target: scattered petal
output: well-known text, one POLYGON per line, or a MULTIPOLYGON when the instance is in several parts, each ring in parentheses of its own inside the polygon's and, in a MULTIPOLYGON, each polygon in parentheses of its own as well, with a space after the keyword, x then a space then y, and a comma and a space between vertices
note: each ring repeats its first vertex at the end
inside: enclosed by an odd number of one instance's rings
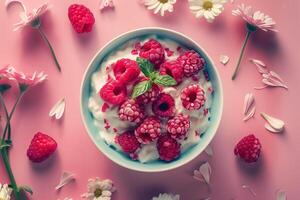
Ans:
POLYGON ((255 197, 257 194, 255 192, 250 186, 246 185, 242 185, 242 188, 248 190, 253 197, 255 197))
POLYGON ((280 191, 280 189, 277 193, 277 197, 276 200, 287 200, 287 196, 285 191, 280 191))
POLYGON ((279 81, 272 78, 264 78, 262 81, 263 83, 269 86, 274 87, 282 87, 286 89, 288 89, 288 87, 279 81))
POLYGON ((6 0, 5 3, 6 10, 11 4, 16 3, 20 4, 22 8, 24 13, 27 13, 27 10, 23 2, 24 1, 18 0, 6 0))
POLYGON ((266 68, 266 64, 262 61, 257 59, 250 59, 250 63, 251 62, 257 66, 259 66, 265 68, 266 68))
POLYGON ((210 182, 210 178, 211 174, 212 173, 210 164, 207 162, 206 162, 200 166, 199 170, 194 170, 194 179, 201 181, 203 181, 207 184, 211 183, 210 182))
POLYGON ((259 90, 260 90, 264 89, 268 87, 267 85, 263 85, 265 86, 260 86, 254 87, 254 89, 259 90))
MULTIPOLYGON (((279 132, 283 131, 285 123, 281 120, 270 116, 265 113, 261 113, 261 116, 267 121, 270 126, 265 127, 269 130, 270 127, 277 132, 279 132)), ((272 132, 274 132, 273 130, 272 132)))
POLYGON ((254 95, 252 93, 248 93, 245 95, 244 102, 244 114, 247 114, 252 105, 254 105, 255 99, 254 100, 254 95))
POLYGON ((207 155, 212 156, 213 156, 213 150, 211 146, 209 144, 204 151, 205 151, 207 155))
POLYGON ((74 174, 67 172, 63 172, 62 176, 61 176, 59 184, 55 187, 55 190, 58 190, 65 186, 66 184, 70 183, 70 182, 75 180, 75 174, 74 174))
POLYGON ((107 8, 114 8, 114 4, 113 0, 101 0, 100 2, 100 6, 99 7, 100 11, 102 11, 107 8))
POLYGON ((230 60, 229 56, 225 55, 220 55, 220 62, 224 65, 226 65, 229 61, 230 60))
POLYGON ((160 193, 159 196, 151 198, 153 199, 151 200, 180 200, 180 195, 176 194, 175 196, 175 194, 167 193, 160 193))
POLYGON ((273 133, 278 133, 282 131, 278 130, 277 130, 273 128, 270 124, 266 123, 264 127, 269 131, 273 133))
POLYGON ((55 116, 56 119, 60 119, 63 115, 65 110, 65 104, 66 106, 65 99, 63 98, 59 100, 52 108, 49 113, 49 117, 51 117, 55 116))
POLYGON ((254 116, 256 109, 255 107, 251 107, 253 108, 249 111, 251 112, 247 112, 249 113, 243 118, 243 121, 247 121, 254 116))

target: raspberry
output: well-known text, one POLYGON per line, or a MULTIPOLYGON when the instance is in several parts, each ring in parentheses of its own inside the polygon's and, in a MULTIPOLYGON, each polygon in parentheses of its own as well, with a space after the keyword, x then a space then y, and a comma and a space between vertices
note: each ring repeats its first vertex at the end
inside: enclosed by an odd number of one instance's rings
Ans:
POLYGON ((164 93, 161 93, 153 103, 152 106, 152 111, 153 111, 155 115, 157 115, 161 117, 170 117, 174 116, 175 112, 175 102, 172 96, 168 94, 164 93))
POLYGON ((125 84, 133 81, 139 76, 140 72, 139 66, 138 65, 135 61, 128 59, 120 59, 112 66, 114 74, 116 79, 125 84))
POLYGON ((164 62, 165 58, 164 49, 161 44, 157 41, 153 39, 150 39, 141 46, 139 56, 143 58, 147 59, 154 65, 155 65, 157 69, 160 65, 160 64, 164 62))
POLYGON ((175 139, 180 139, 184 138, 187 134, 188 131, 190 127, 190 122, 189 117, 188 115, 178 114, 180 115, 176 116, 168 121, 167 124, 167 130, 171 137, 175 139))
POLYGON ((165 135, 159 138, 157 142, 157 148, 159 155, 160 159, 168 162, 173 160, 179 157, 181 149, 180 148, 180 144, 174 139, 169 136, 165 135))
POLYGON ((121 147, 124 152, 129 154, 134 153, 139 149, 141 145, 136 138, 133 132, 131 131, 127 131, 121 134, 116 136, 115 138, 115 142, 121 146, 121 147))
POLYGON ((171 62, 166 62, 162 64, 160 70, 160 74, 165 75, 167 75, 165 74, 172 76, 176 81, 178 85, 182 80, 183 76, 183 68, 181 64, 177 61, 169 61, 171 62))
POLYGON ((69 6, 68 11, 68 16, 71 23, 73 27, 77 33, 91 32, 92 30, 92 28, 95 22, 95 19, 92 12, 86 7, 83 5, 77 4, 73 4, 69 6))
POLYGON ((148 144, 154 141, 159 137, 161 133, 161 129, 160 120, 155 117, 152 116, 145 119, 143 123, 141 123, 137 129, 135 131, 135 135, 138 141, 143 144, 148 144))
POLYGON ((132 99, 128 99, 130 100, 125 101, 121 106, 118 113, 119 114, 119 118, 124 121, 128 121, 138 123, 142 122, 141 121, 144 117, 144 111, 136 101, 132 99))
POLYGON ((181 98, 182 104, 186 109, 191 110, 198 110, 202 107, 204 106, 206 100, 204 91, 199 85, 195 84, 191 84, 185 88, 181 91, 181 98))
POLYGON ((49 136, 40 132, 39 132, 35 134, 27 151, 27 155, 30 161, 38 163, 43 161, 50 157, 55 151, 57 147, 57 144, 55 140, 49 136))
POLYGON ((261 149, 261 145, 259 139, 257 138, 252 134, 251 134, 247 136, 246 136, 239 141, 235 147, 234 152, 235 155, 238 156, 246 162, 249 163, 256 162, 258 159, 260 155, 261 149))
POLYGON ((119 82, 114 80, 112 80, 108 82, 100 89, 100 95, 103 100, 114 105, 119 105, 125 101, 127 96, 127 91, 125 86, 119 82))
POLYGON ((187 77, 189 77, 193 75, 198 73, 201 69, 203 69, 205 64, 205 60, 196 52, 192 50, 184 52, 182 55, 179 56, 177 60, 180 62, 183 68, 184 75, 187 77))
MULTIPOLYGON (((156 100, 156 99, 160 93, 161 90, 159 86, 155 84, 153 84, 151 89, 148 90, 148 91, 141 95, 136 98, 137 102, 140 104, 145 104, 150 103, 156 100)), ((136 83, 136 84, 143 81, 147 80, 149 78, 143 77, 141 77, 136 83)))

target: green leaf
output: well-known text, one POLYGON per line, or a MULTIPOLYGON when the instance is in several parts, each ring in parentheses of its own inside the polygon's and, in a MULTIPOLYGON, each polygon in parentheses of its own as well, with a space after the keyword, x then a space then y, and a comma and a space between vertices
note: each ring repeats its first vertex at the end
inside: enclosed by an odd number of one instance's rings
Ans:
POLYGON ((160 73, 157 71, 153 71, 150 75, 149 77, 151 81, 154 81, 159 75, 160 77, 160 73))
POLYGON ((25 185, 24 186, 20 186, 19 189, 19 190, 23 190, 25 192, 30 193, 28 194, 33 195, 33 191, 29 186, 25 185))
POLYGON ((136 61, 138 64, 141 70, 146 77, 150 77, 150 75, 153 71, 154 73, 154 67, 151 62, 145 59, 138 57, 137 57, 136 61))
POLYGON ((143 81, 134 86, 132 96, 132 98, 135 98, 143 94, 150 89, 151 89, 152 85, 152 82, 149 80, 145 81, 143 81))
POLYGON ((167 87, 169 86, 173 86, 177 84, 176 80, 172 77, 168 75, 158 75, 154 80, 153 79, 154 83, 167 87))

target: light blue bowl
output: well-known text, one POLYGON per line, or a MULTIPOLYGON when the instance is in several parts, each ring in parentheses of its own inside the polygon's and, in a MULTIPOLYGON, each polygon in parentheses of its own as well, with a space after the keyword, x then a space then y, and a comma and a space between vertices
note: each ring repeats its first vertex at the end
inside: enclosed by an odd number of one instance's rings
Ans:
POLYGON ((215 66, 210 58, 201 46, 191 39, 184 35, 175 31, 159 28, 143 28, 137 30, 131 31, 121 35, 111 41, 100 50, 91 61, 84 75, 81 87, 81 113, 85 127, 91 138, 101 152, 105 154, 109 159, 122 166, 134 170, 145 172, 159 172, 173 169, 182 166, 198 156, 207 146, 211 141, 215 135, 221 119, 223 107, 223 96, 221 80, 215 66), (214 90, 213 101, 211 109, 211 122, 209 127, 203 135, 199 143, 185 151, 177 160, 168 163, 161 161, 157 161, 149 163, 143 164, 137 161, 133 161, 124 154, 115 150, 106 144, 99 136, 98 129, 94 124, 92 115, 89 110, 88 106, 88 102, 91 90, 91 76, 93 72, 97 71, 104 58, 114 50, 130 40, 138 38, 144 38, 150 35, 155 35, 159 38, 165 38, 173 40, 185 47, 189 49, 193 49, 198 52, 203 56, 207 63, 206 67, 213 85, 214 90))

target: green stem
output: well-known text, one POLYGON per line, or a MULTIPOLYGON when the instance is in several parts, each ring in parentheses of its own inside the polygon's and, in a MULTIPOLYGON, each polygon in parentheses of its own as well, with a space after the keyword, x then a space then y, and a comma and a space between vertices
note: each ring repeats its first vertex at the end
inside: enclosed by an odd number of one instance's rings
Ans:
POLYGON ((21 200, 20 190, 19 189, 16 182, 10 165, 8 155, 8 147, 5 147, 0 150, 1 152, 1 156, 4 163, 5 168, 9 177, 11 186, 13 189, 15 197, 16 200, 21 200))
POLYGON ((236 77, 240 67, 241 61, 243 57, 245 49, 246 46, 250 36, 252 32, 253 31, 248 30, 243 44, 240 54, 237 64, 237 65, 232 76, 232 80, 235 80, 236 77))
MULTIPOLYGON (((6 121, 8 121, 9 117, 8 111, 4 100, 3 97, 2 93, 0 93, 0 102, 3 108, 5 113, 6 121)), ((11 129, 10 122, 8 125, 8 131, 10 134, 11 129)), ((2 139, 0 144, 1 146, 2 142, 6 142, 3 140, 2 139)), ((5 139, 5 136, 3 136, 3 139, 5 139)))
MULTIPOLYGON (((11 112, 8 116, 7 120, 6 125, 3 132, 2 141, 5 141, 6 134, 8 129, 9 129, 10 125, 10 122, 13 115, 16 109, 16 108, 22 97, 25 92, 26 91, 21 91, 17 98, 17 99, 13 107, 11 112)), ((10 141, 11 140, 11 136, 10 131, 8 131, 8 135, 7 139, 10 141)))
POLYGON ((57 68, 61 73, 61 68, 56 56, 53 48, 51 44, 47 38, 47 37, 39 25, 37 28, 37 29, 39 32, 41 36, 48 46, 51 52, 53 58, 55 62, 57 68))

